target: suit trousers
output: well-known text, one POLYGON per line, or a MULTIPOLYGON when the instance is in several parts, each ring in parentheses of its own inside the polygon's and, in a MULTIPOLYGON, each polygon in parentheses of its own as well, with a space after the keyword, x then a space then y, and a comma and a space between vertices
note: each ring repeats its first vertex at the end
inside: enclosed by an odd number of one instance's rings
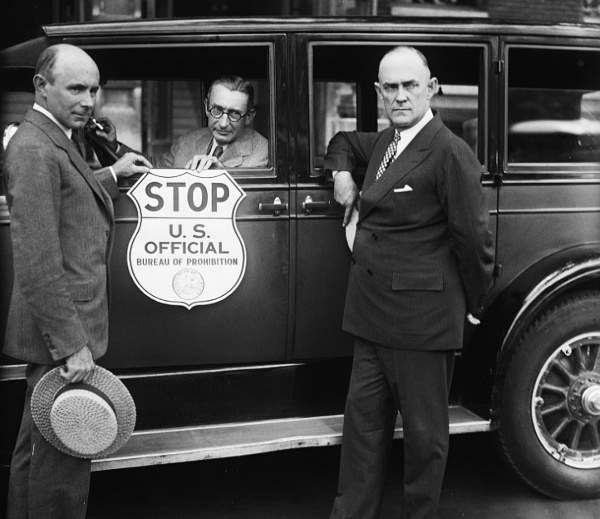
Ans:
POLYGON ((48 372, 57 366, 47 365, 28 364, 26 370, 27 387, 22 421, 11 462, 7 509, 7 519, 84 519, 86 514, 91 473, 91 461, 87 459, 77 458, 60 451, 46 441, 32 419, 30 403, 33 390, 38 381, 48 372))
POLYGON ((403 519, 434 519, 439 501, 449 445, 448 399, 454 363, 454 351, 408 351, 381 346, 357 337, 355 341, 353 366, 345 410, 338 491, 330 519, 379 519, 388 463, 391 453, 394 430, 398 412, 402 414, 404 439, 404 480, 403 519))

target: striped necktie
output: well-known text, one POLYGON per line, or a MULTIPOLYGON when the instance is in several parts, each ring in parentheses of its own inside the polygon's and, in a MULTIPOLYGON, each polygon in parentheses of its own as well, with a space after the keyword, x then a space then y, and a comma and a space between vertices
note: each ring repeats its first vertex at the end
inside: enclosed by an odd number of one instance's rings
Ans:
POLYGON ((381 163, 377 171, 375 180, 378 180, 383 174, 387 168, 391 163, 394 159, 396 152, 398 143, 400 140, 400 132, 395 131, 393 140, 388 147, 381 163))

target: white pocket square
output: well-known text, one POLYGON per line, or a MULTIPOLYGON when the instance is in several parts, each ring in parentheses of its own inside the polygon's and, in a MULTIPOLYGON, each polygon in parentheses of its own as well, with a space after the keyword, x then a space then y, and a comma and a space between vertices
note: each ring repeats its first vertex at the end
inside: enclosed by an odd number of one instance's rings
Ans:
POLYGON ((405 187, 400 188, 396 188, 395 187, 394 192, 398 193, 405 192, 409 192, 414 190, 408 185, 403 186, 405 187))

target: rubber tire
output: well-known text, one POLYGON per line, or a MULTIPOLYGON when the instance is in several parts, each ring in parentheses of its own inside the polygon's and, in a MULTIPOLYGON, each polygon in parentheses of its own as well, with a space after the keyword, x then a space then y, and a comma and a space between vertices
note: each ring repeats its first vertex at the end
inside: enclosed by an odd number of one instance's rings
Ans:
POLYGON ((501 449, 509 465, 522 480, 537 490, 555 499, 566 500, 600 498, 600 469, 584 469, 569 466, 552 457, 544 448, 537 437, 532 420, 531 403, 536 380, 545 363, 557 348, 569 340, 587 332, 600 332, 600 291, 578 292, 563 299, 546 311, 532 323, 522 337, 514 351, 501 391, 500 426, 497 434, 501 449))

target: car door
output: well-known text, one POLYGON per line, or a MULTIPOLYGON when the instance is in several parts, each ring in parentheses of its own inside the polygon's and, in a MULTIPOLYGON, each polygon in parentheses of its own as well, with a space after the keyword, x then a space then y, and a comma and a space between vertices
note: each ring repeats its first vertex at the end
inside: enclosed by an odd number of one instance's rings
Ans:
MULTIPOLYGON (((269 140, 269 165, 258 168, 230 168, 229 172, 244 194, 234 218, 245 249, 246 265, 239 286, 220 301, 189 307, 164 303, 148 296, 134 281, 127 251, 139 223, 138 211, 129 193, 135 179, 121 185, 121 195, 115 203, 117 230, 111 265, 112 289, 110 316, 110 347, 103 363, 112 368, 164 367, 277 361, 285 358, 288 324, 289 268, 290 251, 289 182, 286 167, 287 142, 278 137, 286 117, 286 89, 281 79, 285 73, 285 61, 280 58, 286 38, 276 35, 245 36, 235 35, 215 38, 210 35, 187 37, 185 43, 174 37, 172 42, 167 37, 154 40, 150 34, 142 40, 135 37, 122 39, 116 44, 103 42, 95 43, 88 37, 81 45, 98 63, 104 83, 96 109, 96 118, 106 116, 116 125, 119 139, 130 147, 155 158, 165 153, 178 138, 207 124, 204 102, 210 82, 219 75, 234 74, 248 80, 254 86, 256 105, 254 129, 269 140)), ((195 268, 206 280, 228 275, 226 271, 204 260, 211 256, 207 251, 195 268)), ((154 269, 157 277, 168 275, 158 264, 154 269)))
MULTIPOLYGON (((386 35, 383 30, 378 36, 359 34, 331 35, 298 35, 296 42, 296 55, 302 74, 295 83, 302 86, 296 109, 299 142, 296 146, 296 167, 297 190, 295 204, 297 217, 292 227, 298 249, 296 269, 298 279, 295 298, 296 309, 294 358, 347 356, 351 354, 351 338, 341 330, 346 286, 350 261, 349 245, 342 224, 342 209, 333 199, 332 185, 323 170, 323 159, 329 141, 337 131, 379 131, 390 125, 374 89, 380 60, 387 51, 398 45, 414 45, 427 56, 432 73, 438 77, 441 87, 431 104, 448 127, 467 142, 478 156, 482 164, 482 181, 487 198, 492 229, 495 234, 497 190, 493 181, 495 163, 490 153, 489 104, 494 96, 490 94, 490 76, 494 38, 485 36, 477 37, 461 35, 413 35, 402 37, 398 31, 386 35)), ((358 170, 354 176, 360 190, 365 171, 358 170)))
POLYGON ((501 49, 505 72, 501 77, 502 106, 506 125, 502 134, 501 159, 502 186, 499 199, 499 222, 498 261, 502 266, 502 285, 507 287, 535 264, 537 281, 532 277, 527 283, 537 282, 568 261, 583 260, 598 251, 598 201, 600 194, 598 167, 600 160, 600 79, 600 50, 596 39, 553 38, 551 46, 544 37, 512 36, 501 39, 501 49))

